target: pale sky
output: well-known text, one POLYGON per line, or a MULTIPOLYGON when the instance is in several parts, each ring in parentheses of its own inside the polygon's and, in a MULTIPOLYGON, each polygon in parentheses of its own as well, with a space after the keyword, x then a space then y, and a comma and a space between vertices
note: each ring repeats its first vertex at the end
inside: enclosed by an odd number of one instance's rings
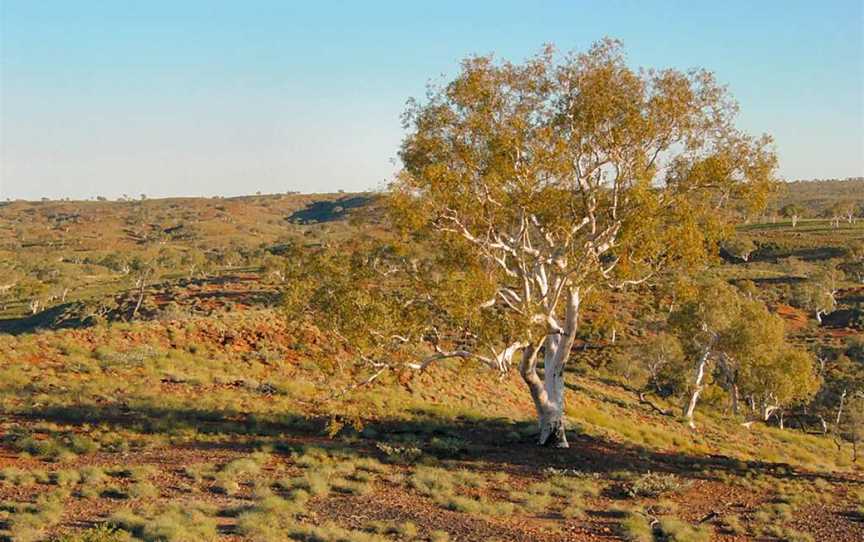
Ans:
POLYGON ((381 187, 397 168, 396 155, 403 134, 399 118, 409 96, 423 97, 426 81, 455 73, 459 59, 474 53, 491 53, 518 62, 551 41, 561 50, 581 49, 606 35, 623 40, 631 65, 648 67, 709 68, 728 86, 741 105, 740 126, 753 134, 770 133, 775 137, 784 178, 864 176, 864 1, 729 1, 725 2, 633 1, 324 2, 189 0, 176 1, 0 0, 0 199, 52 197, 215 195, 284 192, 356 191, 381 187))

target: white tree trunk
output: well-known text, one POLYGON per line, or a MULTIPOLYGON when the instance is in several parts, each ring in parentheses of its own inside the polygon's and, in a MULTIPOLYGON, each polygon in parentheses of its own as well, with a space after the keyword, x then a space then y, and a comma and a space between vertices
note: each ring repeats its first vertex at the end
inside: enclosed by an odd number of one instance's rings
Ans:
POLYGON ((536 408, 540 435, 538 441, 539 445, 560 448, 568 448, 564 416, 565 404, 565 392, 564 371, 575 337, 580 299, 579 289, 571 289, 568 296, 564 329, 557 333, 549 334, 544 341, 543 364, 543 379, 541 380, 536 370, 537 360, 540 348, 536 345, 530 345, 524 350, 520 372, 529 389, 536 408))
POLYGON ((739 389, 737 384, 732 384, 732 410, 734 415, 738 417, 739 411, 739 389))
POLYGON ((710 351, 706 350, 698 362, 695 374, 693 391, 684 409, 684 415, 690 427, 695 429, 694 417, 695 409, 699 398, 704 388, 704 378, 710 355, 710 351))
POLYGON ((839 426, 841 421, 844 405, 845 399, 847 395, 847 391, 845 388, 841 394, 835 421, 835 425, 839 426))

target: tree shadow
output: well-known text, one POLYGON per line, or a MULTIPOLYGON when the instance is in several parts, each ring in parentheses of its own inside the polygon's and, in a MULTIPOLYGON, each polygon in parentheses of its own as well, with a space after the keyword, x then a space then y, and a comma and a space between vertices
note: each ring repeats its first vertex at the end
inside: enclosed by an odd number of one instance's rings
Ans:
POLYGON ((828 246, 808 248, 784 249, 774 246, 768 245, 759 248, 751 254, 749 260, 752 262, 765 262, 776 263, 782 259, 792 257, 805 261, 820 261, 843 257, 846 253, 846 248, 828 246))
POLYGON ((312 202, 305 208, 291 214, 287 219, 290 223, 304 224, 330 222, 341 220, 347 216, 349 210, 366 206, 374 199, 370 196, 354 196, 352 197, 345 197, 335 200, 321 200, 312 202))
MULTIPOLYGON (((278 302, 280 295, 277 290, 260 288, 237 289, 233 290, 228 288, 231 284, 252 282, 256 279, 240 275, 220 276, 199 279, 181 279, 177 281, 165 281, 154 284, 147 290, 147 300, 155 301, 156 307, 142 306, 138 314, 138 320, 151 320, 159 318, 163 309, 172 301, 177 302, 180 307, 196 311, 196 303, 213 304, 213 311, 223 310, 232 305, 240 304, 251 307, 270 307, 278 302), (187 289, 190 284, 200 288, 207 286, 220 286, 224 289, 202 291, 187 289)), ((16 318, 0 319, 0 333, 20 335, 32 333, 42 329, 58 330, 65 329, 81 329, 93 326, 96 322, 88 316, 87 305, 81 301, 73 301, 51 307, 36 314, 16 318)), ((137 300, 137 293, 131 290, 124 290, 104 299, 114 299, 116 307, 104 314, 105 319, 112 322, 128 320, 137 300)))
POLYGON ((76 301, 55 306, 33 315, 16 318, 0 319, 0 333, 15 335, 31 333, 39 329, 53 329, 51 330, 81 328, 89 326, 78 316, 84 304, 76 301))
POLYGON ((741 476, 756 473, 784 479, 824 479, 830 482, 863 482, 837 473, 799 471, 787 462, 745 461, 722 455, 694 455, 682 452, 659 451, 635 444, 618 442, 572 430, 569 435, 570 447, 564 450, 537 447, 534 423, 498 418, 457 417, 444 419, 430 411, 416 410, 407 412, 413 419, 388 418, 369 422, 360 432, 347 425, 335 438, 328 438, 325 430, 331 418, 290 413, 262 415, 245 413, 229 409, 215 410, 147 405, 130 409, 121 404, 39 406, 6 418, 23 424, 50 423, 78 426, 86 424, 106 426, 144 434, 167 435, 189 432, 223 436, 227 439, 193 439, 180 446, 200 450, 250 451, 265 444, 285 453, 309 446, 322 447, 362 456, 372 456, 386 461, 392 459, 380 444, 417 446, 425 454, 439 460, 453 459, 477 463, 478 470, 519 472, 531 474, 557 469, 575 470, 602 478, 621 471, 637 474, 652 472, 708 479, 716 478, 716 472, 741 476))

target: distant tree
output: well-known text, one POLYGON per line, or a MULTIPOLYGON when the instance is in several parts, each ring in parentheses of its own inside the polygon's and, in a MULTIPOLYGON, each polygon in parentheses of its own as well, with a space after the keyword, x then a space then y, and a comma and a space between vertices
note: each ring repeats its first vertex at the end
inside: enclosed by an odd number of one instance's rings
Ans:
POLYGON ((824 405, 829 410, 828 414, 833 424, 840 426, 848 397, 864 393, 864 364, 857 362, 844 353, 840 353, 831 363, 826 364, 826 368, 823 372, 825 376, 825 383, 823 387, 824 405))
POLYGON ((853 396, 849 401, 846 409, 841 418, 840 422, 839 431, 841 438, 852 444, 853 450, 853 462, 857 462, 858 456, 858 446, 864 439, 864 395, 859 393, 853 396))
POLYGON ((828 211, 828 215, 830 219, 832 227, 838 228, 841 220, 843 220, 845 213, 845 209, 843 203, 835 203, 828 211))
POLYGON ((267 276, 271 276, 277 279, 278 282, 284 282, 285 278, 285 259, 279 256, 270 254, 265 256, 262 263, 262 269, 267 276))
POLYGON ((848 276, 853 277, 860 283, 864 283, 864 240, 850 241, 847 247, 843 262, 839 266, 848 276))
POLYGON ((821 271, 803 283, 798 284, 794 287, 792 301, 794 305, 812 312, 818 323, 822 323, 822 318, 825 314, 834 310, 837 303, 836 296, 839 290, 840 282, 844 279, 842 271, 835 267, 831 267, 821 271))
POLYGON ((189 279, 193 279, 196 273, 205 274, 209 261, 206 254, 201 250, 196 248, 192 248, 184 252, 181 261, 181 265, 188 269, 188 273, 189 279))
POLYGON ((722 351, 720 347, 724 334, 734 324, 739 312, 740 298, 731 286, 719 281, 712 281, 702 285, 696 296, 681 304, 680 308, 670 314, 669 320, 671 328, 681 341, 687 359, 691 361, 689 370, 692 376, 688 380, 688 392, 682 411, 684 418, 694 427, 694 415, 700 397, 703 392, 712 373, 712 368, 722 351))
POLYGON ((357 334, 356 325, 375 341, 375 356, 363 355, 376 370, 399 367, 423 369, 438 359, 455 358, 482 363, 500 372, 510 371, 514 359, 536 407, 541 445, 566 447, 564 370, 570 358, 585 298, 606 300, 612 290, 648 280, 678 266, 691 267, 713 256, 732 219, 727 204, 741 200, 759 209, 774 186, 775 159, 769 138, 754 139, 733 128, 734 105, 709 72, 635 71, 628 67, 618 43, 605 39, 585 53, 569 55, 559 62, 550 49, 523 64, 497 63, 490 57, 469 58, 451 83, 430 89, 426 103, 412 102, 405 117, 408 133, 400 152, 404 168, 391 188, 390 209, 400 234, 416 243, 429 239, 440 262, 424 276, 421 255, 400 255, 401 248, 384 263, 367 258, 358 263, 357 280, 345 291, 321 283, 306 295, 305 313, 313 313, 337 335, 357 334), (355 309, 367 303, 381 308, 387 317, 338 319, 334 291, 346 296, 343 302, 355 309), (421 281, 399 289, 400 303, 376 300, 382 279, 365 276, 386 271, 392 281, 421 281), (434 352, 413 362, 404 362, 421 344, 434 352))
POLYGON ((636 354, 637 363, 642 364, 649 376, 649 382, 656 392, 663 394, 679 390, 682 386, 685 375, 684 369, 685 355, 680 341, 672 334, 665 332, 661 332, 650 338, 642 344, 636 354))
POLYGON ((846 201, 841 204, 840 209, 842 214, 846 219, 849 224, 854 224, 855 220, 856 212, 858 212, 859 206, 856 202, 852 201, 846 201))
POLYGON ((756 283, 751 280, 743 280, 735 284, 737 288, 741 293, 742 295, 748 299, 758 299, 760 290, 756 283))
POLYGON ((779 345, 773 356, 755 358, 756 367, 749 372, 755 377, 744 381, 745 385, 744 391, 754 396, 760 409, 761 417, 766 422, 776 412, 780 412, 780 424, 782 429, 783 424, 782 409, 796 405, 805 405, 819 390, 821 381, 816 372, 814 356, 806 349, 795 347, 788 343, 779 345))
POLYGON ((794 348, 785 339, 783 322, 778 316, 772 315, 760 301, 744 299, 729 285, 721 282, 709 282, 703 285, 697 297, 683 304, 681 308, 670 316, 670 324, 684 346, 684 352, 692 362, 693 377, 683 412, 691 427, 698 400, 710 376, 730 394, 734 413, 739 411, 739 398, 748 396, 754 409, 758 408, 762 420, 767 421, 773 414, 786 405, 811 397, 819 387, 813 367, 813 358, 805 351, 794 348))
POLYGON ((165 246, 159 249, 152 245, 134 255, 129 261, 129 272, 128 276, 131 281, 136 298, 135 304, 131 312, 131 319, 136 318, 144 303, 148 289, 160 276, 165 269, 174 269, 180 265, 181 255, 175 250, 165 246))
POLYGON ((743 235, 737 235, 723 242, 723 246, 729 254, 746 262, 749 261, 749 258, 752 252, 759 248, 751 237, 743 235))
POLYGON ((49 287, 46 283, 31 275, 26 279, 21 280, 15 283, 11 290, 12 295, 16 298, 26 300, 28 310, 31 315, 37 314, 45 308, 45 297, 49 287))
POLYGON ((796 227, 798 222, 805 212, 806 212, 804 208, 797 204, 786 204, 780 211, 782 216, 789 218, 792 222, 792 226, 796 227))

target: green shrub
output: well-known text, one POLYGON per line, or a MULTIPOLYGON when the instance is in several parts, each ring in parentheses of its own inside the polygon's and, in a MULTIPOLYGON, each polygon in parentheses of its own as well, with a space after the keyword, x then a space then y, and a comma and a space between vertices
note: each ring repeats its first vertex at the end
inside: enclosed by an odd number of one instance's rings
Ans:
POLYGON ((55 538, 52 542, 131 542, 130 536, 127 532, 117 529, 106 524, 103 524, 98 526, 76 534, 66 535, 59 538, 55 538))
POLYGON ((8 467, 0 470, 0 481, 6 484, 25 487, 30 486, 36 483, 36 479, 31 472, 14 467, 8 467))
POLYGON ((644 514, 637 512, 627 512, 624 517, 619 526, 621 535, 627 542, 653 542, 654 539, 651 525, 644 514))
POLYGON ((659 531, 662 538, 669 542, 710 542, 714 530, 708 525, 705 524, 694 527, 689 524, 675 518, 667 517, 661 519, 659 523, 659 531))
POLYGON ((108 524, 128 532, 146 542, 195 542, 217 539, 216 521, 210 516, 206 507, 181 505, 171 505, 158 511, 147 513, 136 513, 129 510, 119 510, 110 516, 108 524))
POLYGON ((143 481, 131 484, 127 489, 127 495, 131 498, 151 498, 159 496, 160 493, 158 488, 150 482, 143 481))
POLYGON ((81 480, 81 474, 76 470, 60 470, 53 473, 52 478, 53 483, 61 487, 72 487, 78 484, 81 480))
POLYGON ((664 474, 649 472, 640 476, 623 486, 624 493, 631 498, 639 498, 644 497, 653 498, 668 493, 680 491, 684 486, 681 480, 673 474, 664 474))

